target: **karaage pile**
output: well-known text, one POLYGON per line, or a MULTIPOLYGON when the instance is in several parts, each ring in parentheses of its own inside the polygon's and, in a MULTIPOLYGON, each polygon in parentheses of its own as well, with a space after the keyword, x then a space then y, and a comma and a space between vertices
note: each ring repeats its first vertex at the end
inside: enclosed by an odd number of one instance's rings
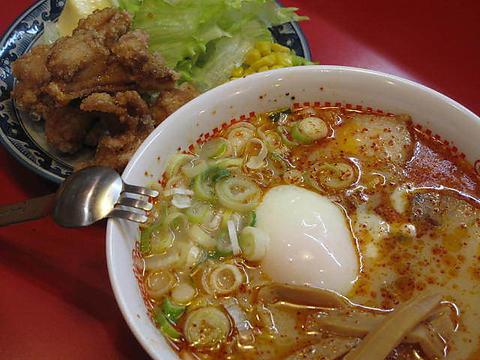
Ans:
POLYGON ((85 146, 96 147, 95 157, 81 165, 85 166, 94 164, 109 166, 121 171, 135 151, 149 133, 171 113, 197 95, 196 89, 188 85, 176 87, 177 74, 164 65, 161 55, 148 51, 148 35, 140 30, 131 30, 132 20, 129 13, 111 8, 96 12, 79 22, 72 35, 58 39, 54 44, 37 46, 13 63, 13 72, 17 80, 13 95, 19 108, 42 117, 45 122, 45 132, 48 144, 61 153, 74 154, 85 146))

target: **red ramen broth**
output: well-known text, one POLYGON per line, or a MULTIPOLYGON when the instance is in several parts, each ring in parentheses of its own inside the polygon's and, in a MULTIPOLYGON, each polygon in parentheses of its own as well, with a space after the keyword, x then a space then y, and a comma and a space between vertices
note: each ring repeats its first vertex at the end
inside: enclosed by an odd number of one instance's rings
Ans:
POLYGON ((143 226, 137 254, 138 276, 152 319, 182 359, 362 359, 361 352, 391 342, 386 354, 388 359, 479 359, 480 317, 478 303, 480 299, 480 195, 479 178, 470 163, 428 131, 414 125, 408 115, 388 115, 329 107, 306 106, 260 114, 223 128, 205 142, 191 147, 189 151, 173 155, 161 180, 152 186, 161 192, 148 223, 143 226), (284 189, 307 189, 307 193, 340 209, 341 220, 348 232, 358 272, 342 294, 297 287, 283 287, 279 274, 268 273, 265 260, 276 243, 259 210, 272 190, 285 185, 284 189), (378 330, 396 324, 404 333, 396 340, 378 330), (438 300, 423 300, 426 294, 436 294, 438 300), (423 307, 425 314, 414 321, 414 315, 423 307), (428 301, 434 301, 427 310, 428 301))

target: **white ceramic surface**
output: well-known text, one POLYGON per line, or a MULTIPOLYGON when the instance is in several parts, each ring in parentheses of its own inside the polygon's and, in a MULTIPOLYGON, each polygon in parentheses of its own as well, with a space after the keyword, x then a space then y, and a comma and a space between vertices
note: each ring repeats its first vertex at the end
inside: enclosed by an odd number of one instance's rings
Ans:
MULTIPOLYGON (((179 147, 185 148, 202 134, 233 118, 237 118, 252 111, 259 112, 269 111, 299 103, 315 101, 359 105, 394 113, 409 113, 417 124, 421 124, 456 145, 473 164, 480 156, 480 147, 477 142, 480 137, 480 118, 448 97, 421 85, 398 77, 362 69, 334 66, 309 66, 275 70, 253 75, 225 84, 202 95, 184 106, 173 114, 150 135, 132 158, 123 175, 124 180, 132 184, 145 185, 161 175, 168 157, 179 147)), ((138 235, 138 226, 119 220, 109 220, 107 230, 107 263, 112 287, 120 308, 129 326, 141 344, 155 360, 173 360, 178 358, 149 319, 132 270, 132 250, 138 235)))

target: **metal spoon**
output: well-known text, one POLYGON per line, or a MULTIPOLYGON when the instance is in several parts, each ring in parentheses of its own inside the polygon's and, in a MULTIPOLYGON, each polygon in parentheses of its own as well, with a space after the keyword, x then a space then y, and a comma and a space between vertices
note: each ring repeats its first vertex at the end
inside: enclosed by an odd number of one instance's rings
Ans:
POLYGON ((40 218, 52 214, 55 222, 64 227, 82 227, 87 226, 107 217, 118 217, 137 222, 142 223, 147 221, 147 214, 152 208, 152 204, 146 200, 159 196, 158 192, 145 188, 124 183, 119 174, 111 168, 97 166, 86 168, 74 173, 64 181, 56 193, 14 204, 0 206, 0 226, 12 224, 40 218), (134 197, 126 196, 133 193, 134 197))

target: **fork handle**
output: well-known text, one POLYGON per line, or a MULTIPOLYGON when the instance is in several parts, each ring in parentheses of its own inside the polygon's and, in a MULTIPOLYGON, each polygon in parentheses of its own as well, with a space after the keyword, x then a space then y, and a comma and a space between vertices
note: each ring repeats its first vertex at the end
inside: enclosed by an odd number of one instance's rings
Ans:
POLYGON ((55 193, 52 194, 31 199, 21 202, 0 206, 0 226, 4 226, 17 223, 38 219, 49 215, 53 211, 55 204, 55 193))

